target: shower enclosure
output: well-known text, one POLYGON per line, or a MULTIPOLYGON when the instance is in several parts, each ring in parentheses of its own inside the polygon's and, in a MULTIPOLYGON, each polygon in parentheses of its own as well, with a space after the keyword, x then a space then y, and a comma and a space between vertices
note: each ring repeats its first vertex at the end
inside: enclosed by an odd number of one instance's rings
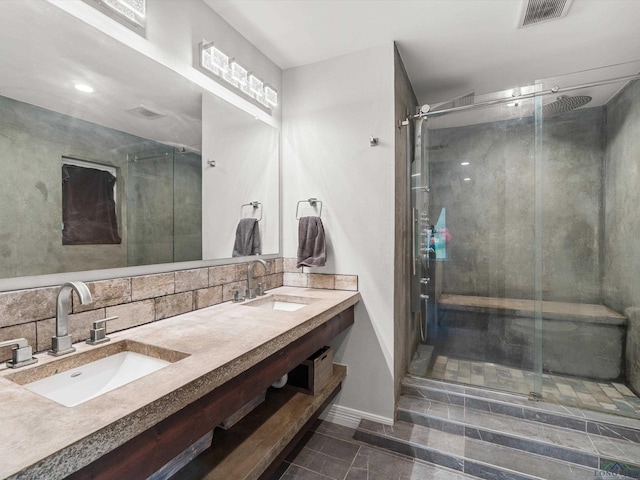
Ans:
POLYGON ((165 146, 157 146, 151 149, 128 155, 127 184, 127 236, 128 266, 177 262, 202 259, 202 188, 201 155, 184 149, 165 146))
POLYGON ((637 308, 640 304, 639 217, 636 209, 640 201, 640 61, 541 80, 511 90, 480 95, 468 94, 443 104, 424 106, 413 116, 414 150, 411 156, 411 202, 413 226, 413 251, 409 374, 540 397, 548 401, 640 417, 640 402, 634 393, 640 392, 640 339, 637 308))

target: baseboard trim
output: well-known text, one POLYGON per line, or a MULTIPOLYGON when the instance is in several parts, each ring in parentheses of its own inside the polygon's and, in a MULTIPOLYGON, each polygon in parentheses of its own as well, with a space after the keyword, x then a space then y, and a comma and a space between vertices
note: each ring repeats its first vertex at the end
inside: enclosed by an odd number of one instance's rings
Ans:
POLYGON ((350 408, 333 404, 323 411, 319 418, 323 420, 338 424, 347 427, 356 429, 359 425, 361 420, 364 419, 373 421, 387 425, 394 425, 394 419, 350 408))

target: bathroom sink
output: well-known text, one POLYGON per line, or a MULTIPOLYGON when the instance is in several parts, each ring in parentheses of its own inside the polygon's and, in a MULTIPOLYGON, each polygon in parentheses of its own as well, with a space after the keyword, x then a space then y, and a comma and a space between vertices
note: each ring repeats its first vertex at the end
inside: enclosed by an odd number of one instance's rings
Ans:
POLYGON ((263 303, 258 307, 262 308, 283 311, 295 311, 306 306, 306 304, 304 304, 293 302, 281 301, 275 300, 263 303))
POLYGON ((249 306, 272 310, 293 312, 305 307, 315 299, 282 295, 271 295, 245 303, 244 305, 249 306))
POLYGON ((25 388, 48 398, 68 407, 72 407, 154 372, 170 364, 170 362, 133 352, 122 352, 25 385, 25 388))
POLYGON ((155 372, 188 355, 178 352, 127 340, 48 363, 23 374, 6 377, 20 384, 25 388, 68 407, 75 406, 155 372), (38 373, 38 368, 44 370, 38 373))

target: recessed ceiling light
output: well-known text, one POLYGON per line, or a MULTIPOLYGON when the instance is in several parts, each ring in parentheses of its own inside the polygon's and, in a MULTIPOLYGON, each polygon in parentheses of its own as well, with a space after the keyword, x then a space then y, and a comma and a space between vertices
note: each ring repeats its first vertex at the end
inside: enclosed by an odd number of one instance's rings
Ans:
POLYGON ((91 86, 84 84, 75 84, 75 88, 80 91, 86 93, 92 93, 95 91, 94 90, 91 86))

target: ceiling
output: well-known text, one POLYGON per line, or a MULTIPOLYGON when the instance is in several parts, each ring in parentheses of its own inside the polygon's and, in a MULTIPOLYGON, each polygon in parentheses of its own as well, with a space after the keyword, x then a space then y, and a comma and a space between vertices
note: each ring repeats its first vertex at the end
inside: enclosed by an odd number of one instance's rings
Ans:
MULTIPOLYGON (((396 40, 419 102, 433 104, 475 90, 477 101, 483 97, 479 94, 530 84, 537 79, 640 59, 640 0, 574 0, 567 16, 562 19, 523 29, 516 28, 523 0, 204 0, 216 11, 283 69, 309 64, 396 40)), ((0 32, 0 57, 3 67, 0 77, 0 94, 26 102, 167 144, 186 146, 198 150, 201 142, 200 101, 202 89, 173 72, 102 35, 43 0, 17 1, 0 0, 0 16, 13 19, 0 32), (127 111, 142 105, 166 116, 155 120, 137 117, 127 111), (88 97, 73 90, 73 81, 91 82, 98 91, 88 97)), ((619 85, 600 91, 581 91, 575 93, 595 96, 589 107, 604 103, 619 89, 619 85)), ((560 78, 559 84, 584 82, 587 73, 560 78)), ((638 73, 640 64, 616 69, 616 74, 638 73)), ((466 123, 484 122, 489 115, 478 112, 475 119, 465 119, 466 123)), ((527 115, 524 104, 513 115, 527 115)))
POLYGON ((640 0, 573 0, 567 17, 524 28, 517 28, 524 0, 204 0, 220 15, 281 68, 287 69, 313 63, 393 41, 397 44, 411 82, 420 103, 433 103, 453 98, 473 90, 480 94, 529 85, 541 79, 640 59, 640 0))

